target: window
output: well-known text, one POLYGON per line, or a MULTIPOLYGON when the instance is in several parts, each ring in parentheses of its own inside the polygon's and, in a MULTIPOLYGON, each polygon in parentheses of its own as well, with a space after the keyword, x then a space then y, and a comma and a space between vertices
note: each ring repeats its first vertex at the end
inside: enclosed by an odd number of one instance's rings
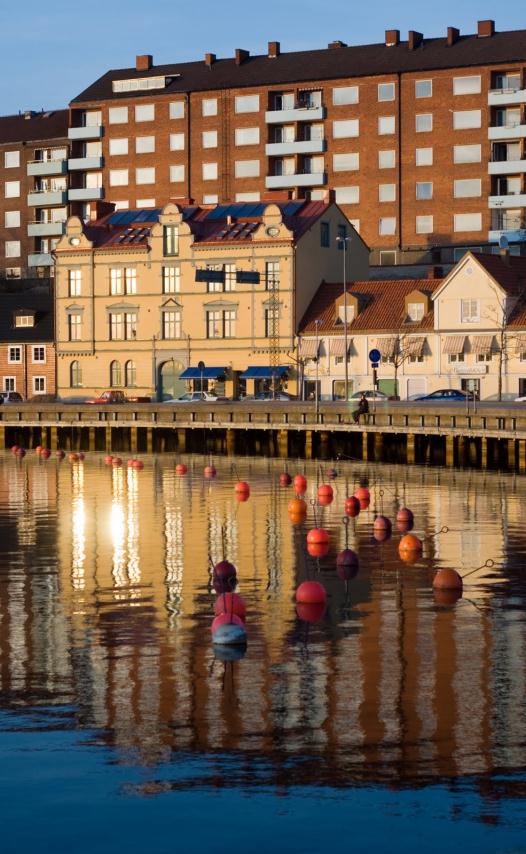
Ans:
POLYGON ((180 291, 180 267, 162 267, 162 287, 163 293, 175 293, 180 291))
POLYGON ((163 339, 177 339, 181 337, 181 314, 180 310, 162 310, 162 335, 163 339))
POLYGON ((21 253, 21 241, 5 241, 5 258, 11 258, 20 257, 21 253))
POLYGON ((110 186, 123 186, 128 185, 129 177, 128 169, 113 170, 109 169, 109 182, 110 186))
POLYGON ((20 197, 20 181, 6 181, 4 187, 4 194, 5 198, 16 198, 20 197))
POLYGON ((347 228, 345 224, 337 224, 337 235, 336 239, 339 252, 340 251, 344 251, 345 242, 347 238, 347 228))
POLYGON ((396 232, 396 217, 385 217, 379 219, 379 235, 384 236, 394 235, 396 232))
POLYGON ((33 391, 34 394, 45 393, 46 391, 46 378, 43 376, 35 376, 32 381, 33 391))
POLYGON ((9 346, 8 349, 8 363, 22 363, 22 350, 21 346, 9 346))
POLYGON ((378 190, 378 197, 380 202, 392 202, 396 201, 396 184, 392 183, 390 184, 383 184, 379 185, 378 190))
POLYGON ((236 268, 235 264, 224 264, 224 288, 226 292, 235 291, 236 287, 236 268))
POLYGON ((170 182, 177 183, 184 182, 185 178, 185 167, 182 163, 178 165, 170 165, 169 170, 170 182))
POLYGON ((46 351, 45 346, 39 345, 33 345, 32 348, 32 363, 46 363, 46 351))
POLYGON ((332 89, 332 101, 333 105, 344 105, 357 104, 359 101, 359 90, 358 86, 347 86, 343 87, 337 87, 332 89))
POLYGON ((378 84, 378 101, 393 101, 395 98, 395 85, 393 81, 389 83, 382 83, 378 84))
POLYGON ((481 128, 481 110, 476 110, 454 111, 453 114, 453 129, 466 129, 481 128))
POLYGON ((470 145, 454 145, 454 163, 458 164, 469 163, 477 163, 481 162, 481 144, 474 144, 470 145))
POLYGON ((137 330, 137 314, 134 312, 109 312, 110 330, 110 340, 132 340, 136 338, 137 330))
POLYGON ((142 198, 136 200, 136 208, 155 208, 155 198, 142 198))
POLYGON ((431 97, 433 92, 432 80, 428 79, 424 80, 415 81, 415 98, 424 98, 431 97))
POLYGON ((209 148, 217 148, 218 144, 218 135, 217 131, 213 130, 214 131, 207 131, 202 133, 202 146, 204 149, 209 148))
POLYGON ((97 127, 101 126, 102 122, 102 114, 100 110, 89 110, 81 112, 81 127, 97 127))
POLYGON ((124 124, 128 122, 128 107, 114 107, 109 109, 108 114, 108 124, 124 124))
POLYGON ((394 168, 396 165, 396 154, 395 150, 380 150, 378 153, 378 164, 379 168, 394 168))
POLYGON ((342 154, 333 154, 333 172, 348 171, 354 171, 359 170, 359 153, 346 153, 342 154))
POLYGON ((335 195, 336 203, 341 204, 358 204, 360 199, 360 190, 358 186, 350 186, 344 187, 335 188, 335 195))
POLYGON ((166 256, 173 256, 178 255, 178 227, 175 225, 165 225, 163 228, 163 254, 166 256))
POLYGON ((433 148, 429 147, 430 148, 417 148, 415 151, 415 160, 416 166, 429 166, 433 165, 433 148))
POLYGON ((142 104, 135 106, 135 121, 140 122, 153 121, 155 117, 155 104, 142 104))
POLYGON ((77 269, 73 270, 68 270, 68 291, 69 297, 76 297, 81 295, 81 287, 82 275, 81 270, 77 269))
POLYGON ((433 198, 433 182, 416 182, 416 200, 428 200, 433 198))
POLYGON ((111 295, 134 294, 136 293, 136 268, 110 268, 110 291, 111 295))
POLYGON ((258 127, 251 128, 235 128, 235 145, 239 146, 259 144, 260 138, 260 132, 258 127))
POLYGON ((170 119, 180 119, 184 118, 185 112, 185 106, 184 101, 179 101, 175 102, 171 102, 169 105, 169 115, 170 119))
POLYGON ((14 320, 14 324, 16 328, 25 327, 34 327, 34 322, 35 318, 33 313, 29 314, 20 314, 15 316, 14 320))
POLYGON ((464 357, 464 353, 460 353, 456 354, 449 354, 448 357, 448 362, 451 363, 459 362, 463 362, 465 361, 464 357))
POLYGON ((327 222, 321 222, 320 227, 320 244, 322 248, 330 248, 330 224, 327 222))
POLYGON ((235 113, 250 113, 259 111, 259 95, 247 95, 243 96, 236 96, 235 101, 235 113))
POLYGON ((82 387, 82 370, 80 362, 75 360, 70 365, 70 387, 82 387))
POLYGON ((82 336, 82 314, 68 314, 68 335, 69 341, 80 341, 82 336))
MULTIPOLYGON (((260 202, 260 192, 242 192, 240 193, 236 193, 235 198, 236 202, 260 202)), ((217 197, 214 198, 217 204, 217 197)))
POLYGON ((175 151, 184 150, 185 146, 185 133, 171 133, 170 136, 170 150, 175 151))
POLYGON ((359 119, 353 119, 351 120, 341 120, 333 121, 333 138, 342 138, 359 137, 359 119))
POLYGON ((417 234, 428 234, 433 232, 433 216, 429 215, 424 216, 417 216, 415 222, 415 230, 417 234))
POLYGON ((20 151, 5 151, 4 154, 4 168, 16 168, 20 167, 20 151))
POLYGON ((477 354, 477 362, 491 362, 493 355, 492 351, 487 353, 481 353, 477 354))
POLYGON ((380 266, 391 266, 396 265, 397 255, 396 251, 380 251, 379 256, 380 254, 380 266))
POLYGON ((137 154, 146 153, 151 153, 155 151, 155 136, 142 136, 136 138, 135 143, 135 150, 137 154))
POLYGON ((110 363, 110 375, 109 380, 111 388, 118 387, 122 386, 122 374, 120 362, 115 360, 110 363))
POLYGON ((275 308, 266 308, 264 313, 265 325, 265 337, 269 337, 271 334, 275 323, 273 322, 279 319, 279 309, 275 308))
POLYGON ((202 163, 202 174, 203 180, 217 180, 218 174, 218 165, 215 161, 214 163, 202 163))
POLYGON ((126 138, 116 139, 118 138, 109 139, 109 152, 110 156, 123 155, 128 154, 128 139, 126 138))
MULTIPOLYGON (((89 172, 85 174, 84 186, 87 188, 102 188, 102 172, 89 172)), ((64 185, 64 191, 66 188, 64 185)))
POLYGON ((16 391, 16 377, 4 377, 3 380, 4 387, 4 391, 16 391))
MULTIPOLYGON (((203 204, 208 204, 213 205, 218 204, 218 194, 204 194, 203 197, 203 204)), ((239 199, 238 196, 240 194, 236 194, 236 201, 243 201, 243 199, 239 199)), ((258 198, 259 201, 259 195, 258 198)))
POLYGON ((454 181, 454 198, 460 198, 481 197, 481 179, 460 179, 454 181))
POLYGON ((235 337, 235 328, 236 314, 235 310, 214 310, 206 312, 206 318, 207 338, 230 338, 235 337))
POLYGON ((207 292, 222 292, 224 283, 224 272, 222 264, 207 264, 206 267, 207 270, 216 271, 218 272, 218 277, 207 282, 207 292))
POLYGON ((388 116, 386 117, 378 117, 378 135, 387 135, 395 133, 395 116, 388 116))
POLYGON ((460 301, 461 317, 460 316, 461 322, 466 323, 478 322, 480 319, 480 302, 476 299, 463 299, 460 301))
POLYGON ((239 178, 246 177, 258 177, 260 173, 260 160, 243 160, 241 161, 235 161, 235 177, 239 178))
POLYGON ((130 360, 125 363, 125 387, 134 387, 137 385, 136 378, 136 365, 134 361, 130 360))
POLYGON ((408 316, 410 321, 414 322, 418 322, 422 320, 424 316, 424 303, 420 302, 413 302, 408 304, 408 316))
POLYGON ((460 95, 479 94, 481 91, 481 78, 478 74, 477 76, 466 76, 453 78, 453 95, 460 95))
POLYGON ((454 215, 454 231, 457 232, 482 231, 482 217, 481 213, 466 213, 464 214, 458 214, 454 215))
POLYGON ((146 167, 144 168, 136 168, 136 184, 155 184, 155 167, 146 167))
POLYGON ((431 132, 433 129, 433 114, 417 114, 415 117, 415 128, 416 132, 431 132))
POLYGON ((218 112, 218 103, 217 98, 212 98, 210 99, 203 99, 202 104, 202 116, 216 116, 218 112))
POLYGON ((265 263, 265 272, 266 290, 273 291, 279 289, 280 279, 280 261, 271 261, 265 263))
POLYGON ((11 228, 20 227, 21 221, 21 216, 20 211, 10 211, 5 213, 5 218, 4 216, 5 224, 5 228, 11 228))

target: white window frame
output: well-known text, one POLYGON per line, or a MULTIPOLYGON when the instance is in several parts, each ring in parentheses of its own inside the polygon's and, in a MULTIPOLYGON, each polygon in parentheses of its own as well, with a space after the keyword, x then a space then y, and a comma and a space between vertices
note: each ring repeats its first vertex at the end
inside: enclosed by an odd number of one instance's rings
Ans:
POLYGON ((7 358, 8 364, 21 364, 23 361, 23 347, 20 345, 8 345, 8 360, 7 358), (16 356, 13 358, 12 356, 16 356))
POLYGON ((217 130, 202 131, 202 149, 213 149, 218 147, 218 134, 217 130))
POLYGON ((378 234, 381 236, 391 236, 396 235, 397 225, 397 217, 380 217, 378 224, 378 234))
POLYGON ((169 178, 171 183, 179 183, 184 182, 185 178, 185 164, 173 164, 169 166, 169 178))
POLYGON ((332 90, 332 102, 334 106, 357 104, 359 103, 359 86, 350 86, 334 87, 332 90))
POLYGON ((454 232, 456 233, 482 231, 482 214, 479 212, 474 212, 470 213, 466 212, 467 213, 454 214, 453 220, 454 224, 454 232), (466 227, 466 217, 474 217, 478 218, 478 224, 474 227, 466 227))
POLYGON ((108 111, 108 124, 124 124, 128 123, 128 106, 121 106, 119 107, 110 107, 108 111))
POLYGON ((433 93, 433 80, 429 78, 427 79, 415 80, 415 99, 420 99, 425 98, 432 97, 433 93), (424 84, 428 84, 430 90, 424 94, 418 94, 418 87, 424 84))
POLYGON ((128 154, 129 147, 128 142, 128 138, 125 137, 121 138, 109 138, 109 156, 119 156, 128 154))
POLYGON ((351 138, 359 137, 360 129, 360 119, 346 119, 344 120, 334 120, 332 124, 332 135, 334 139, 351 138))
POLYGON ((433 113, 420 113, 415 115, 415 133, 425 133, 433 131, 433 113))
POLYGON ((252 113, 257 113, 260 109, 260 94, 251 94, 249 95, 239 95, 235 97, 235 114, 252 113))
POLYGON ((17 150, 4 151, 4 169, 15 168, 20 168, 20 152, 21 151, 17 150), (9 162, 12 160, 14 162, 9 162))
POLYGON ((206 98, 202 100, 201 105, 202 115, 203 117, 216 116, 218 115, 218 98, 206 98))
POLYGON ((185 132, 178 132, 176 133, 170 133, 169 139, 170 149, 172 151, 185 151, 185 132))
POLYGON ((259 145, 260 141, 260 131, 259 127, 252 127, 248 128, 235 128, 235 145, 238 147, 244 146, 259 145), (249 137, 248 140, 243 138, 246 134, 249 137), (250 138, 251 135, 254 138, 250 138))
POLYGON ((259 177, 260 173, 260 161, 255 159, 253 160, 235 160, 235 178, 246 178, 259 177))
POLYGON ((480 75, 465 75, 463 76, 457 76, 453 78, 453 95, 456 96, 480 94, 482 89, 482 81, 480 75), (463 89, 465 91, 458 91, 463 89))
POLYGON ((127 186, 129 182, 129 171, 127 167, 123 169, 109 169, 109 186, 127 186))
POLYGON ((452 116, 453 129, 456 130, 480 129, 482 125, 482 113, 481 109, 475 109, 471 110, 463 110, 453 111, 452 116))
POLYGON ((335 198, 337 204, 359 204, 360 200, 360 187, 357 185, 349 185, 351 186, 337 187, 335 189, 335 198))
POLYGON ((387 183, 378 185, 378 199, 380 203, 389 203, 396 202, 396 183, 387 183))
POLYGON ((425 147, 421 148, 415 148, 415 165, 418 167, 433 166, 433 158, 434 154, 433 147, 425 147))
POLYGON ((433 199, 433 195, 434 189, 432 181, 418 182, 418 180, 415 184, 415 199, 418 201, 428 201, 433 199), (423 190, 424 187, 430 187, 430 195, 422 194, 423 193, 428 192, 423 190))
POLYGON ((4 198, 19 198, 21 193, 20 192, 21 181, 17 180, 15 181, 6 181, 4 184, 4 198))
POLYGON ((378 135, 392 135, 396 133, 396 116, 378 116, 378 135))
POLYGON ((453 146, 453 161, 455 164, 478 163, 482 162, 482 148, 481 144, 475 144, 459 145, 453 146), (474 158, 462 156, 461 151, 467 152, 468 149, 478 149, 478 157, 474 151, 475 156, 474 158))
POLYGON ((218 164, 219 163, 215 162, 202 163, 202 180, 207 181, 213 181, 218 180, 218 164))
POLYGON ((136 185, 146 185, 155 184, 156 176, 156 171, 155 167, 137 167, 135 171, 135 181, 136 185))
POLYGON ((480 178, 471 178, 467 179, 454 179, 454 198, 478 198, 482 196, 482 182, 480 178), (468 191, 468 185, 475 185, 474 191, 468 191))
POLYGON ((184 119, 185 115, 185 102, 182 100, 178 101, 170 102, 169 107, 169 118, 173 120, 180 119, 184 119))
POLYGON ((434 225, 433 215, 420 215, 415 217, 415 234, 428 234, 433 233, 434 225))
MULTIPOLYGON (((387 150, 378 150, 378 168, 383 169, 396 168, 396 150, 392 149, 387 150), (386 165, 381 163, 382 155, 390 155, 389 160, 393 161, 386 165)), ((388 159, 386 157, 382 159, 388 159)))
POLYGON ((149 135, 147 136, 137 136, 135 139, 135 154, 155 153, 156 141, 154 135, 149 135))
POLYGON ((480 299, 460 299, 460 323, 476 323, 480 322, 480 299))
POLYGON ((396 89, 394 81, 377 83, 377 98, 378 102, 387 102, 394 101, 396 96, 396 89), (384 89, 387 96, 383 98, 384 91, 384 89))
POLYGON ((21 211, 5 211, 4 218, 4 228, 17 228, 21 226, 21 211))
POLYGON ((337 153, 333 154, 333 172, 341 172, 358 171, 360 167, 360 156, 358 152, 346 152, 344 153, 337 153))
POLYGON ((138 123, 154 121, 155 119, 155 104, 151 103, 152 104, 139 104, 135 105, 135 122, 138 123))

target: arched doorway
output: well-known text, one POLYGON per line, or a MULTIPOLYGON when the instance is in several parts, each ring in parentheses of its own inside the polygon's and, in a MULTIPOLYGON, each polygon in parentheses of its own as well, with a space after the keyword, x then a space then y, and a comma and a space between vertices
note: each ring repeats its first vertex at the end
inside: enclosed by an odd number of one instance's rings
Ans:
POLYGON ((184 381, 178 379, 184 368, 183 364, 176 360, 171 359, 159 365, 159 371, 158 394, 159 400, 164 400, 182 395, 186 390, 186 386, 184 381))

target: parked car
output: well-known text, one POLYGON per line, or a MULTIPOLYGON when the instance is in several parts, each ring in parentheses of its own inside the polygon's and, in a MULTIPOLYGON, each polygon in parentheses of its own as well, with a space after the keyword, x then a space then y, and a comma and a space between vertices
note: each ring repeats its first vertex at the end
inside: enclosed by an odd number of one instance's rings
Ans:
POLYGON ((21 394, 15 391, 10 391, 8 392, 0 392, 0 404, 9 403, 19 403, 23 402, 23 398, 21 394))
POLYGON ((415 400, 420 402, 425 401, 433 402, 436 401, 449 401, 453 402, 458 401, 474 400, 474 392, 468 392, 458 389, 453 389, 439 389, 429 394, 416 397, 415 400))
MULTIPOLYGON (((500 397, 500 402, 509 402, 519 400, 526 400, 526 398, 517 398, 516 393, 505 393, 503 392, 500 397)), ((497 392, 482 399, 485 402, 499 402, 499 396, 497 392)))
POLYGON ((170 398, 162 401, 163 404, 190 403, 200 402, 209 403, 215 403, 226 402, 227 398, 223 396, 217 396, 205 391, 200 391, 198 392, 189 392, 177 398, 170 398))
POLYGON ((117 390, 105 390, 99 397, 89 398, 85 401, 88 404, 123 404, 129 402, 123 391, 117 390))
POLYGON ((252 398, 244 398, 254 401, 291 401, 296 399, 294 396, 282 391, 277 391, 274 393, 271 391, 265 391, 257 394, 252 398))
POLYGON ((374 401, 378 403, 379 402, 383 402, 389 400, 389 396, 382 392, 377 390, 367 389, 369 390, 362 390, 355 392, 349 397, 349 401, 356 402, 361 398, 364 393, 368 402, 370 403, 374 401))
POLYGON ((514 402, 517 402, 522 403, 526 402, 526 396, 519 396, 521 397, 516 397, 514 398, 514 402))

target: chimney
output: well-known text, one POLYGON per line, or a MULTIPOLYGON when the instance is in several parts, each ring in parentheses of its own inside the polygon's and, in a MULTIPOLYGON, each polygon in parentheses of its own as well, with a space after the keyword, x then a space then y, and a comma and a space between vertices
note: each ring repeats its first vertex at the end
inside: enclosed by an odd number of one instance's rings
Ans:
POLYGON ((151 69, 153 64, 153 59, 152 55, 136 55, 136 71, 146 71, 151 69))
POLYGON ((212 53, 205 53, 205 65, 209 67, 213 66, 212 65, 216 60, 216 54, 212 53))
POLYGON ((250 56, 249 51, 242 49, 236 49, 235 54, 235 61, 236 65, 240 65, 250 56))
POLYGON ((415 31, 408 31, 408 46, 409 50, 414 50, 419 47, 422 43, 423 39, 423 34, 419 32, 415 31))
POLYGON ((115 204, 107 201, 100 200, 90 203, 90 221, 94 222, 114 212, 115 210, 115 204))
POLYGON ((277 58, 280 54, 280 42, 276 41, 268 42, 268 58, 277 58))
POLYGON ((400 41, 400 30, 385 30, 385 46, 389 47, 398 45, 400 41))
POLYGON ((347 44, 340 40, 336 40, 331 42, 328 44, 328 49, 333 49, 347 47, 347 44))
POLYGON ((485 20, 481 21, 478 21, 478 30, 477 34, 479 38, 483 38, 492 37, 495 33, 495 22, 492 20, 485 20))
POLYGON ((452 27, 448 27, 447 32, 447 46, 451 46, 457 42, 460 35, 459 29, 452 27))
POLYGON ((439 279, 443 278, 443 267, 438 265, 434 265, 429 268, 428 273, 428 279, 439 279))

